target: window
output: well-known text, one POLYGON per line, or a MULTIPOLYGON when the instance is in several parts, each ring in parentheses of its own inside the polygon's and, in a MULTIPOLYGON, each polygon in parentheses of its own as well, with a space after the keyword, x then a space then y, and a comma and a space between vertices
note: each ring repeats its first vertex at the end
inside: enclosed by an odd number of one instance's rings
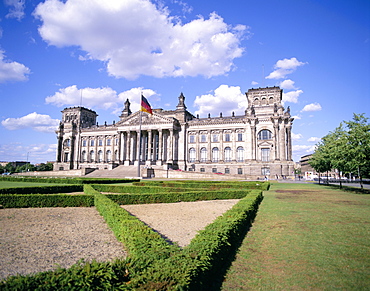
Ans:
POLYGON ((274 102, 274 101, 273 97, 270 97, 269 100, 269 104, 273 104, 274 102))
POLYGON ((267 103, 267 99, 266 98, 262 98, 261 105, 266 105, 267 103))
POLYGON ((255 98, 253 104, 255 105, 259 105, 259 99, 257 98, 255 98))
POLYGON ((213 134, 213 142, 218 142, 219 141, 218 134, 213 134))
POLYGON ((227 162, 231 162, 231 149, 230 147, 226 147, 224 151, 224 161, 227 162))
POLYGON ((230 135, 231 134, 227 133, 225 135, 225 141, 228 142, 230 141, 230 135))
POLYGON ((90 140, 90 146, 94 146, 95 142, 94 144, 94 140, 90 140))
POLYGON ((66 139, 64 142, 64 146, 66 147, 70 147, 70 139, 66 139))
POLYGON ((230 174, 230 169, 229 168, 225 168, 225 174, 230 174))
POLYGON ((268 148, 262 148, 261 151, 261 160, 264 161, 269 161, 270 159, 270 149, 268 148))
POLYGON ((194 163, 196 158, 196 152, 195 148, 190 148, 189 151, 189 161, 190 163, 194 163))
POLYGON ((207 150, 204 146, 202 149, 201 147, 200 154, 200 161, 202 162, 206 162, 207 160, 207 150))
POLYGON ((189 143, 195 143, 195 136, 194 135, 190 135, 189 138, 189 143))
POLYGON ((115 140, 115 144, 117 147, 118 143, 118 138, 116 138, 115 140))
POLYGON ((94 162, 95 160, 95 154, 93 150, 91 151, 90 152, 90 162, 94 162))
POLYGON ((244 151, 243 146, 242 148, 241 146, 237 148, 237 161, 239 162, 243 162, 244 160, 244 151))
POLYGON ((261 168, 261 174, 264 176, 270 175, 270 168, 266 167, 262 167, 264 168, 261 168))
POLYGON ((110 146, 111 144, 111 139, 107 139, 107 146, 110 146))
POLYGON ((86 162, 86 151, 83 151, 82 153, 81 160, 82 158, 82 162, 86 162))
POLYGON ((201 141, 202 143, 206 142, 206 135, 202 134, 201 137, 201 141))
POLYGON ((243 172, 242 168, 239 168, 238 167, 237 172, 239 175, 243 174, 243 172))
POLYGON ((272 138, 272 134, 271 131, 270 131, 266 129, 262 130, 258 133, 258 139, 261 140, 268 140, 272 138))
POLYGON ((118 161, 119 160, 118 151, 117 149, 115 152, 115 160, 118 161))
POLYGON ((112 156, 111 151, 109 150, 106 152, 107 162, 111 162, 112 156))
POLYGON ((69 153, 65 153, 64 156, 64 162, 69 162, 69 153))
POLYGON ((216 147, 212 149, 212 162, 218 162, 219 160, 219 149, 216 147))
POLYGON ((237 141, 243 141, 243 134, 242 133, 238 133, 237 137, 237 141))
POLYGON ((103 162, 103 153, 100 149, 98 152, 98 162, 103 162))
POLYGON ((99 138, 98 145, 99 146, 103 146, 103 141, 100 139, 99 138))
POLYGON ((86 147, 87 143, 86 140, 83 140, 82 145, 84 147, 86 147))
POLYGON ((212 173, 217 173, 217 168, 212 168, 212 173))
POLYGON ((205 168, 200 168, 200 172, 205 172, 205 168))

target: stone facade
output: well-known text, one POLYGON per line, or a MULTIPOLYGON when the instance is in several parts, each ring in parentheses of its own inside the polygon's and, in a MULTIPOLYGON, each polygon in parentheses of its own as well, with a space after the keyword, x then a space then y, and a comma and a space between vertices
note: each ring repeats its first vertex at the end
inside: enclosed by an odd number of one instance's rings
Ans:
POLYGON ((97 114, 93 111, 82 107, 75 107, 67 108, 62 111, 62 119, 57 133, 58 139, 57 160, 54 166, 54 170, 60 170, 88 168, 111 169, 120 165, 125 166, 138 165, 138 155, 141 164, 149 167, 166 169, 168 167, 185 171, 217 173, 240 175, 251 177, 260 177, 271 176, 271 178, 293 175, 294 165, 292 158, 291 132, 293 119, 290 114, 289 106, 286 111, 282 105, 282 90, 278 87, 269 87, 265 88, 251 89, 246 93, 248 104, 244 115, 221 116, 215 117, 199 118, 187 111, 183 93, 178 98, 178 104, 174 110, 153 109, 153 115, 142 112, 131 113, 129 100, 125 101, 125 106, 118 122, 113 124, 96 125, 97 114), (141 135, 141 147, 138 141, 141 135), (140 118, 142 119, 140 132, 140 118))

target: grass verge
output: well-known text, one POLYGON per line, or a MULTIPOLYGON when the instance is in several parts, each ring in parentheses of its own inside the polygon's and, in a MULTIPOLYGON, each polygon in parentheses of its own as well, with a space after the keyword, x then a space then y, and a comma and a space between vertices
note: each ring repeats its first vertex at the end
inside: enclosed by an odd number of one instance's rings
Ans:
POLYGON ((268 192, 264 192, 264 199, 260 206, 259 211, 252 228, 243 242, 236 259, 230 268, 222 288, 224 290, 369 290, 370 282, 370 195, 353 194, 332 188, 311 184, 282 184, 274 183, 268 192))

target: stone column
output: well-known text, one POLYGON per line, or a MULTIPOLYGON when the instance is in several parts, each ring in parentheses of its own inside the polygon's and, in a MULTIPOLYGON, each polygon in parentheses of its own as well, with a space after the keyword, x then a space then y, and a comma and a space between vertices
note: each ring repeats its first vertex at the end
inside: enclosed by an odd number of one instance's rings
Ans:
POLYGON ((290 124, 286 127, 287 131, 287 160, 290 161, 292 160, 292 151, 291 134, 291 126, 290 124))
POLYGON ((251 144, 252 156, 252 160, 256 160, 257 156, 256 158, 256 150, 257 146, 256 141, 256 129, 255 125, 251 125, 251 138, 252 142, 251 144))
POLYGON ((237 134, 235 129, 232 129, 231 137, 232 145, 232 153, 231 160, 235 162, 236 160, 236 134, 237 134))
POLYGON ((285 128, 284 124, 280 124, 279 135, 279 142, 280 156, 280 160, 286 161, 286 151, 285 134, 285 128))
POLYGON ((199 144, 200 132, 198 131, 195 136, 196 146, 195 144, 196 154, 195 161, 198 162, 200 162, 200 148, 199 144))
POLYGON ((223 134, 223 130, 220 130, 219 139, 220 146, 219 151, 219 161, 222 162, 224 161, 224 150, 223 141, 224 137, 223 134))
POLYGON ((153 159, 152 150, 152 130, 149 130, 148 133, 148 160, 150 163, 150 165, 153 159))
POLYGON ((125 162, 123 163, 127 166, 130 165, 132 151, 131 153, 131 131, 127 131, 126 134, 126 148, 125 152, 126 152, 125 158, 125 162))
POLYGON ((157 165, 162 165, 163 155, 163 130, 161 129, 157 130, 159 131, 159 135, 158 152, 158 158, 157 165))
POLYGON ((212 160, 212 151, 211 136, 211 130, 208 130, 207 139, 208 144, 207 148, 208 146, 207 153, 207 158, 208 162, 211 162, 212 160))
POLYGON ((172 131, 175 131, 171 128, 172 129, 169 129, 170 134, 169 138, 168 155, 168 162, 172 163, 173 161, 173 142, 174 132, 172 131))
POLYGON ((274 123, 274 142, 275 152, 274 150, 275 154, 275 160, 279 160, 280 158, 279 153, 278 149, 279 151, 279 137, 278 124, 274 123))

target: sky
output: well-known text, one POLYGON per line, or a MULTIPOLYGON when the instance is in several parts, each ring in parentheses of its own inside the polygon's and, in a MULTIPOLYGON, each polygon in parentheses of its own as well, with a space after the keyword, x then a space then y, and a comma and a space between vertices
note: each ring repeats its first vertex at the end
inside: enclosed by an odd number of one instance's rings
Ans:
POLYGON ((233 110, 236 115, 242 115, 247 105, 245 93, 251 88, 279 86, 283 89, 284 107, 289 106, 293 118, 293 159, 298 162, 300 157, 313 152, 316 143, 341 123, 352 119, 354 113, 363 113, 370 118, 370 0, 228 0, 201 1, 197 0, 43 0, 0 0, 0 161, 27 161, 34 163, 54 161, 56 156, 56 130, 64 107, 83 106, 98 112, 98 123, 118 121, 126 99, 130 100, 133 113, 139 109, 139 100, 141 91, 153 108, 175 109, 181 92, 186 97, 185 102, 189 111, 200 116, 230 116, 233 110))

